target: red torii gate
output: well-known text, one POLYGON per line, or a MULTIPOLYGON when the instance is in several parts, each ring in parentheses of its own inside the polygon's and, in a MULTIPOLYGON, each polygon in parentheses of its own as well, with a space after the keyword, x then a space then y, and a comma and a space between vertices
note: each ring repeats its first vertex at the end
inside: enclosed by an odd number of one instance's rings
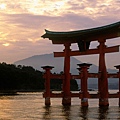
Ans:
MULTIPOLYGON (((88 97, 94 98, 94 96, 88 94, 87 89, 87 78, 93 76, 91 77, 96 77, 97 75, 98 81, 98 91, 97 98, 99 98, 99 106, 108 106, 109 104, 108 99, 110 96, 108 92, 108 77, 110 77, 111 76, 120 78, 120 73, 114 75, 112 74, 107 74, 105 60, 105 53, 118 52, 119 52, 119 45, 117 46, 107 47, 105 44, 106 40, 112 39, 113 38, 120 37, 120 22, 118 22, 116 23, 100 27, 83 30, 66 32, 56 32, 45 30, 47 32, 41 37, 46 38, 48 38, 53 41, 51 42, 54 44, 63 44, 65 47, 66 48, 62 51, 64 52, 54 52, 54 56, 57 57, 64 57, 64 75, 60 77, 63 78, 63 93, 59 95, 55 95, 51 93, 50 92, 50 87, 49 89, 50 84, 49 82, 50 78, 56 77, 58 78, 61 76, 51 76, 50 69, 52 69, 52 67, 47 66, 41 67, 46 70, 46 80, 48 80, 46 83, 46 90, 47 90, 44 96, 46 99, 45 104, 48 105, 50 104, 50 98, 51 96, 58 97, 63 97, 62 104, 65 105, 70 105, 71 103, 71 99, 72 95, 74 97, 79 96, 77 97, 83 98, 81 102, 82 106, 88 106, 88 102, 86 98, 90 98, 88 97), (99 73, 97 74, 88 74, 87 69, 90 65, 88 64, 84 64, 78 66, 80 66, 79 70, 82 70, 81 74, 79 76, 70 74, 70 56, 85 55, 90 55, 93 54, 99 54, 99 73), (70 79, 72 78, 80 78, 82 83, 81 88, 83 90, 78 96, 78 94, 74 94, 70 92, 70 79), (89 49, 90 43, 93 41, 97 41, 99 42, 99 46, 97 48, 93 49, 89 49), (79 50, 77 51, 71 51, 70 47, 72 43, 78 43, 79 50), (81 96, 80 94, 82 94, 82 97, 81 96), (84 93, 81 93, 83 92, 84 90, 84 93)), ((120 98, 120 94, 115 95, 120 98)), ((115 66, 119 69, 120 69, 120 66, 115 66)))

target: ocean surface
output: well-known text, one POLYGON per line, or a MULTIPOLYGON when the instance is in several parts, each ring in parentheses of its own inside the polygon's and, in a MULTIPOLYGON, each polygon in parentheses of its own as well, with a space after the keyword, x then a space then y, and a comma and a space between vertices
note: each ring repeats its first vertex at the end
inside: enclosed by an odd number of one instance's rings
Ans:
MULTIPOLYGON (((72 104, 73 105, 64 107, 61 103, 62 99, 60 98, 52 98, 51 101, 51 105, 50 107, 46 107, 44 104, 44 99, 42 96, 42 92, 33 92, 29 93, 18 93, 18 95, 10 96, 0 96, 0 120, 120 120, 120 108, 118 105, 118 98, 113 99, 109 99, 110 106, 108 107, 103 108, 99 108, 98 103, 98 99, 89 99, 89 107, 87 108, 81 108, 80 103, 80 99, 78 98, 72 98, 72 104)), ((109 92, 117 92, 113 90, 109 92)))

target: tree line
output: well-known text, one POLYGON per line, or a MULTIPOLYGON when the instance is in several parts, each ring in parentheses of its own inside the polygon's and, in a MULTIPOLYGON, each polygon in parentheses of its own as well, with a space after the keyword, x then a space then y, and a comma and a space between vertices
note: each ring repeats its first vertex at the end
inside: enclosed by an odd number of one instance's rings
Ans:
MULTIPOLYGON (((4 62, 2 63, 0 63, 0 90, 9 90, 26 91, 38 91, 46 89, 44 87, 45 78, 44 80, 43 76, 43 72, 39 71, 40 70, 35 70, 34 68, 30 66, 18 65, 17 66, 13 64, 8 64, 4 62)), ((56 79, 52 79, 50 83, 51 83, 51 89, 57 90, 61 90, 62 84, 62 80, 56 79)), ((78 88, 78 86, 76 80, 71 80, 71 90, 77 90, 78 88)))

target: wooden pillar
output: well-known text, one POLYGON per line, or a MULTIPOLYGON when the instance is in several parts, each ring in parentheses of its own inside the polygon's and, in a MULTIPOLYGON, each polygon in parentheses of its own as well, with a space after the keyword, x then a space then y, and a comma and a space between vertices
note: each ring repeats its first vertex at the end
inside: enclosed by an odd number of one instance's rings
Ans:
POLYGON ((81 105, 83 107, 87 107, 88 105, 88 96, 89 98, 88 87, 87 83, 88 77, 88 73, 87 69, 89 68, 91 64, 84 63, 82 64, 78 64, 79 67, 81 67, 77 69, 80 70, 81 82, 81 89, 80 94, 82 94, 81 105))
POLYGON ((116 65, 118 66, 114 66, 119 70, 118 72, 119 84, 119 93, 118 91, 119 95, 119 108, 120 106, 120 65, 116 65))
POLYGON ((98 86, 99 100, 99 106, 109 106, 108 97, 109 93, 108 95, 108 84, 107 73, 105 61, 105 51, 104 51, 106 47, 105 42, 107 41, 103 39, 100 39, 98 42, 101 44, 98 46, 99 52, 99 69, 100 77, 98 79, 98 86))
POLYGON ((50 99, 50 93, 51 95, 50 87, 50 76, 51 74, 50 70, 55 67, 49 66, 44 66, 42 67, 45 71, 44 77, 45 79, 45 94, 44 92, 45 98, 45 105, 48 106, 51 104, 50 99))
POLYGON ((62 104, 65 105, 71 105, 71 100, 70 85, 70 55, 69 54, 71 50, 70 49, 70 45, 72 44, 68 43, 66 43, 64 44, 65 48, 64 53, 65 54, 64 63, 64 73, 63 88, 63 95, 62 104))

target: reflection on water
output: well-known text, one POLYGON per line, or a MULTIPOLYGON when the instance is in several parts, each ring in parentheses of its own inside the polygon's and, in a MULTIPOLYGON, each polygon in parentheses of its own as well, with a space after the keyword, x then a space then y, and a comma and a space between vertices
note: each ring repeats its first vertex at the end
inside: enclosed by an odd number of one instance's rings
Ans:
POLYGON ((67 120, 71 119, 69 118, 71 111, 70 113, 71 109, 71 106, 62 106, 62 110, 63 114, 67 120))
POLYGON ((44 107, 45 111, 43 115, 43 120, 49 119, 50 120, 109 120, 107 119, 112 120, 120 120, 120 108, 118 107, 104 107, 98 108, 100 107, 94 107, 90 108, 77 106, 62 106, 64 107, 56 106, 51 106, 47 107, 44 107))
POLYGON ((43 119, 50 119, 51 118, 50 114, 51 116, 51 109, 50 111, 51 107, 50 106, 46 106, 44 107, 45 111, 43 115, 43 119))
POLYGON ((80 110, 81 116, 80 117, 84 118, 82 119, 87 119, 88 117, 87 113, 88 115, 88 107, 81 107, 80 110))
POLYGON ((103 119, 107 119, 108 112, 109 108, 107 107, 101 107, 101 109, 100 107, 98 112, 99 114, 99 118, 100 120, 103 119))
POLYGON ((98 107, 98 100, 89 100, 90 106, 88 107, 81 107, 80 104, 80 100, 75 98, 76 99, 72 99, 72 105, 70 106, 62 106, 61 103, 61 99, 53 99, 52 101, 52 105, 48 107, 44 106, 44 100, 42 97, 42 93, 20 93, 19 95, 13 96, 0 96, 0 120, 109 120, 120 120, 120 107, 118 107, 118 99, 111 99, 110 102, 110 106, 108 107, 98 107))

